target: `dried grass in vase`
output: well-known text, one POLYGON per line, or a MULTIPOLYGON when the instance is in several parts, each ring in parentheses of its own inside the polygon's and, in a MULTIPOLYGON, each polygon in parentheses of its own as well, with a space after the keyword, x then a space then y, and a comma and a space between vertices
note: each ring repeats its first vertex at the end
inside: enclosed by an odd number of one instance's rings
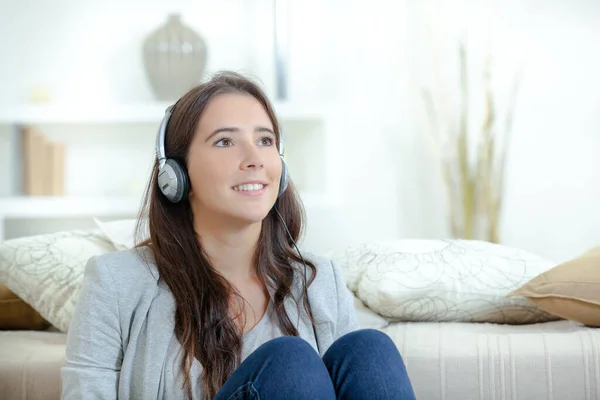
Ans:
POLYGON ((448 212, 452 235, 456 238, 485 240, 496 243, 500 242, 499 233, 499 226, 502 207, 507 151, 512 127, 514 108, 519 79, 515 78, 505 115, 500 118, 491 84, 491 58, 486 56, 483 71, 484 113, 479 119, 476 114, 471 116, 467 52, 463 42, 459 47, 460 104, 457 110, 439 100, 442 94, 423 89, 423 97, 430 130, 425 131, 434 149, 441 167, 448 201, 448 212), (474 132, 469 131, 470 118, 476 118, 481 120, 480 128, 474 132))

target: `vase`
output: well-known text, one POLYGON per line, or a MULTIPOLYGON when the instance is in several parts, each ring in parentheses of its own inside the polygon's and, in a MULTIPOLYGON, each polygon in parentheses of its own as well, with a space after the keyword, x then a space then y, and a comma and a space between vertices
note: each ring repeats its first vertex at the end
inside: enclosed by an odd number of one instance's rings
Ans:
POLYGON ((205 42, 201 36, 182 23, 180 14, 169 14, 166 22, 148 35, 143 44, 143 59, 146 75, 156 98, 161 101, 174 101, 202 80, 205 70, 207 51, 205 42))

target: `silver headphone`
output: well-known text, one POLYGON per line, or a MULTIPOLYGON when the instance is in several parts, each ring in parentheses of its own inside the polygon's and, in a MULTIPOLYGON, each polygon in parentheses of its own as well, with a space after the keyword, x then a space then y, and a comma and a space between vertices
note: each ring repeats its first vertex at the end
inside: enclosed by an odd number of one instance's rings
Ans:
MULTIPOLYGON (((188 196, 190 186, 186 168, 179 161, 166 157, 165 144, 165 139, 167 127, 174 105, 170 105, 167 109, 160 125, 156 141, 156 154, 158 161, 158 187, 165 197, 172 203, 178 203, 188 196)), ((279 153, 282 165, 282 171, 280 181, 278 196, 279 197, 284 193, 288 185, 289 178, 287 165, 284 160, 284 144, 283 135, 280 133, 279 153)))

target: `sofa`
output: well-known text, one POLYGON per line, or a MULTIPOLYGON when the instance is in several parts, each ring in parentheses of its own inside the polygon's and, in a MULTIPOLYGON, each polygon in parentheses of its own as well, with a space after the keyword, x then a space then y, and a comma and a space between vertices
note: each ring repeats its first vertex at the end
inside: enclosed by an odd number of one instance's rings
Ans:
MULTIPOLYGON (((522 250, 485 242, 461 240, 405 240, 361 244, 331 251, 326 255, 343 268, 348 288, 354 293, 356 311, 361 327, 379 329, 391 337, 401 352, 418 399, 570 399, 600 399, 600 247, 566 262, 555 263, 522 250)), ((76 304, 85 262, 90 256, 133 246, 132 220, 103 223, 97 220, 98 229, 66 231, 7 240, 0 244, 0 397, 4 399, 60 399, 60 368, 64 360, 65 341, 71 314, 76 304), (8 316, 5 305, 10 303, 12 312, 8 316)))

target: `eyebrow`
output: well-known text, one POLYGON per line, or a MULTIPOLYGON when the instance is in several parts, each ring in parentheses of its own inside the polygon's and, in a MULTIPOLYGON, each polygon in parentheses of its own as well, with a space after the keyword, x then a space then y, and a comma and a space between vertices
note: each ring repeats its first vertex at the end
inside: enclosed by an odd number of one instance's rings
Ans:
MULTIPOLYGON (((225 132, 232 133, 236 133, 240 132, 240 128, 230 127, 223 127, 225 128, 221 128, 217 129, 210 134, 205 140, 205 142, 207 142, 216 135, 225 132)), ((257 126, 254 130, 254 132, 267 132, 273 134, 271 135, 275 135, 272 129, 265 127, 261 126, 257 126)))

